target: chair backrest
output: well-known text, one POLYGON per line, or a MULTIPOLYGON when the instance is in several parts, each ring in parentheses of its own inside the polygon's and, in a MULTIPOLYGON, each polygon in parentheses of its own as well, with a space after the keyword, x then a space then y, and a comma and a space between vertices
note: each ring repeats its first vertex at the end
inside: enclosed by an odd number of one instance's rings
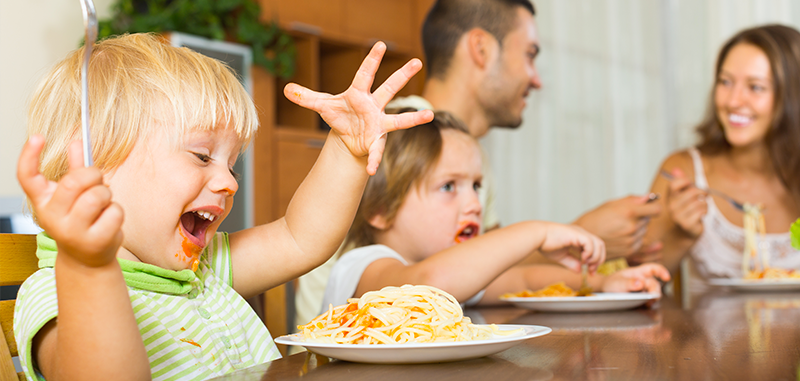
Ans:
MULTIPOLYGON (((13 286, 20 285, 32 274, 38 270, 38 260, 35 254, 36 250, 36 235, 28 234, 0 234, 0 286, 13 286)), ((0 342, 0 380, 7 381, 25 380, 24 375, 16 372, 11 358, 18 355, 16 343, 13 332, 13 316, 15 300, 0 301, 0 327, 4 340, 0 342)))

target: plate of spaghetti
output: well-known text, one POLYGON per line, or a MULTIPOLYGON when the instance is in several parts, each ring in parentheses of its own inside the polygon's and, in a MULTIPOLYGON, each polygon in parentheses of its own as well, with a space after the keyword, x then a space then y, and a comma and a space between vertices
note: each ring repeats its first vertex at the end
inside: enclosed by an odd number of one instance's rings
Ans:
POLYGON ((728 287, 740 291, 762 292, 773 291, 795 291, 800 290, 800 278, 790 278, 767 278, 757 279, 735 278, 725 278, 709 279, 708 283, 713 286, 728 287))
POLYGON ((500 299, 511 303, 522 308, 547 312, 591 312, 624 310, 638 307, 660 296, 647 293, 595 293, 588 296, 578 296, 578 292, 565 285, 564 282, 559 282, 536 291, 525 290, 520 292, 501 295, 500 299))
POLYGON ((766 232, 762 206, 757 204, 744 203, 744 209, 743 226, 745 242, 742 258, 742 278, 725 278, 709 279, 708 283, 715 286, 731 287, 736 290, 745 291, 781 291, 800 290, 800 272, 793 269, 787 269, 772 267, 769 260, 769 252, 758 244, 765 239, 766 232))
POLYGON ((301 332, 276 338, 275 343, 304 346, 313 353, 346 361, 369 363, 394 364, 429 363, 463 360, 485 356, 505 350, 525 340, 551 333, 551 328, 529 325, 491 325, 474 324, 465 316, 457 300, 448 293, 433 287, 405 285, 401 287, 386 287, 379 291, 367 292, 360 298, 349 299, 347 304, 331 308, 307 324, 298 327, 301 332))

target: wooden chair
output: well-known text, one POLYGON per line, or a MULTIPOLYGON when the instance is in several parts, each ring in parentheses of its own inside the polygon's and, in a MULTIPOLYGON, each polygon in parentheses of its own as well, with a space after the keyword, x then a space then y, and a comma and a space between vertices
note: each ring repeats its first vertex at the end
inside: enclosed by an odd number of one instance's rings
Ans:
MULTIPOLYGON (((36 250, 36 236, 28 234, 0 234, 0 286, 14 286, 21 285, 25 279, 38 270, 38 260, 35 254, 36 250)), ((18 355, 16 342, 13 331, 13 316, 15 300, 2 300, 0 304, 0 330, 6 340, 0 341, 0 381, 25 381, 24 373, 16 373, 11 357, 18 355)))

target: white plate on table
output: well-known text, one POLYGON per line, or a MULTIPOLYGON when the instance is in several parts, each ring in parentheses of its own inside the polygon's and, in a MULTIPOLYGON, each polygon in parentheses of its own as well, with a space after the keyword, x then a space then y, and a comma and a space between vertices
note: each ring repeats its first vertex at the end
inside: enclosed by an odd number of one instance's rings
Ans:
POLYGON ((738 278, 719 278, 715 279, 709 279, 708 282, 710 285, 731 287, 731 288, 742 291, 785 291, 800 290, 800 279, 781 279, 765 280, 761 279, 757 280, 749 280, 738 278))
POLYGON ((571 297, 523 297, 503 298, 502 300, 515 304, 516 306, 533 310, 549 312, 590 312, 624 310, 638 307, 646 303, 651 300, 658 299, 657 295, 646 293, 597 293, 591 296, 579 297, 575 296, 571 297))
POLYGON ((481 357, 500 352, 513 346, 522 341, 550 333, 551 329, 545 326, 497 324, 498 329, 502 331, 522 330, 518 333, 506 336, 502 335, 493 335, 491 339, 456 342, 424 343, 389 344, 338 344, 309 342, 303 341, 302 333, 282 336, 275 339, 276 344, 303 346, 310 351, 317 354, 346 361, 366 363, 387 364, 409 364, 457 361, 481 357))

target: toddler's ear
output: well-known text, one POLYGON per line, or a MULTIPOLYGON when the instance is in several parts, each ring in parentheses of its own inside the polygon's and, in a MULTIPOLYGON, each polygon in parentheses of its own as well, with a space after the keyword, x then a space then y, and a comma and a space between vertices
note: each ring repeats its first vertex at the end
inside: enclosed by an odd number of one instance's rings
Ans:
POLYGON ((389 222, 386 219, 383 214, 377 214, 368 220, 369 224, 376 229, 381 230, 385 230, 389 228, 390 226, 389 222))

